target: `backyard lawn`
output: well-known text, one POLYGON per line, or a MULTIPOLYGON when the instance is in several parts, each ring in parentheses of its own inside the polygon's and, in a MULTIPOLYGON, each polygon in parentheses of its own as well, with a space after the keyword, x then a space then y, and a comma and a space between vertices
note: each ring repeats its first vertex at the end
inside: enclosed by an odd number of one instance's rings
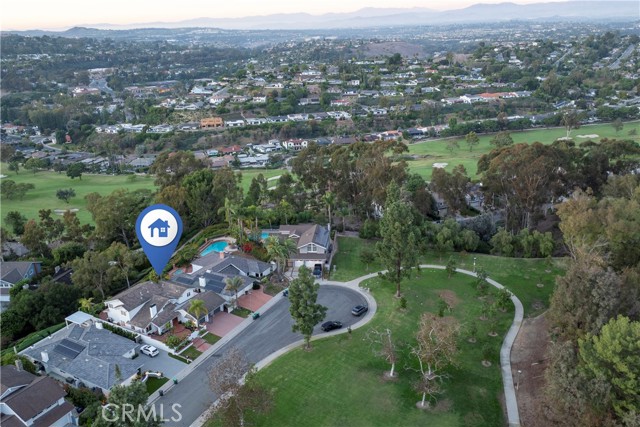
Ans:
MULTIPOLYGON (((451 153, 447 148, 449 139, 432 140, 409 145, 409 155, 419 155, 418 159, 408 161, 408 165, 411 172, 418 173, 426 179, 430 179, 434 163, 447 163, 446 171, 450 171, 459 164, 463 164, 470 176, 474 178, 477 172, 477 162, 481 155, 490 152, 493 147, 489 142, 496 134, 479 135, 479 144, 470 151, 464 137, 456 138, 460 147, 451 153)), ((617 133, 610 123, 583 126, 578 129, 572 130, 570 136, 578 143, 589 140, 597 142, 602 138, 629 139, 640 141, 640 122, 625 122, 623 130, 617 133), (632 129, 636 130, 637 135, 629 136, 628 132, 632 129)), ((558 138, 566 136, 566 130, 562 128, 552 128, 550 129, 537 129, 518 132, 511 132, 511 136, 515 143, 529 142, 529 143, 537 141, 546 144, 550 144, 558 138)))
POLYGON ((482 302, 477 298, 473 278, 459 273, 449 279, 443 270, 423 270, 419 277, 403 282, 403 293, 407 300, 407 309, 401 310, 394 294, 394 286, 377 278, 370 279, 363 285, 370 288, 378 304, 378 310, 372 322, 354 332, 312 342, 313 350, 309 352, 299 348, 279 358, 258 374, 258 380, 265 386, 275 391, 275 403, 272 412, 257 420, 260 426, 304 425, 315 426, 489 426, 505 425, 501 403, 503 393, 498 357, 500 345, 513 317, 513 307, 506 313, 498 313, 498 337, 488 336, 489 322, 480 320, 482 302), (454 310, 447 316, 454 316, 462 326, 457 365, 447 371, 450 377, 444 384, 445 391, 433 410, 423 411, 415 407, 421 396, 412 389, 418 374, 409 368, 417 365, 409 356, 408 345, 413 344, 419 318, 426 311, 437 313, 440 294, 449 301, 454 310), (400 359, 396 366, 399 377, 397 381, 383 381, 383 374, 390 366, 382 359, 375 357, 371 346, 365 335, 371 328, 390 329, 399 349, 400 359), (490 349, 492 366, 487 368, 482 365, 482 349, 486 344, 490 349), (469 343, 467 329, 472 323, 478 326, 477 343, 469 343))

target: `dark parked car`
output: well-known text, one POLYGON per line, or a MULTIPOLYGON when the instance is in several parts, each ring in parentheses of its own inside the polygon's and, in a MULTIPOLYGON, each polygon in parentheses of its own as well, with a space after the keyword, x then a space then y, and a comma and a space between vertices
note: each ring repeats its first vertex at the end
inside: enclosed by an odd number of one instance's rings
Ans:
POLYGON ((321 325, 322 330, 326 332, 336 329, 340 329, 344 325, 339 321, 327 321, 321 325))
POLYGON ((287 287, 283 292, 283 294, 281 294, 285 297, 288 297, 289 293, 289 289, 287 287))
POLYGON ((351 314, 355 316, 360 316, 368 311, 368 307, 364 305, 357 305, 352 309, 351 314))
POLYGON ((318 278, 322 276, 322 267, 320 264, 317 264, 314 266, 313 275, 318 278))

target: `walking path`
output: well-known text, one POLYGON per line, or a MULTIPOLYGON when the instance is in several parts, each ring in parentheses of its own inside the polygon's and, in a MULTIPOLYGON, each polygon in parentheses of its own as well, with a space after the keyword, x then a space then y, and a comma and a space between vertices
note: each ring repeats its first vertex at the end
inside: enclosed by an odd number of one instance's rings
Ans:
MULTIPOLYGON (((520 420, 511 367, 510 355, 512 346, 522 324, 524 312, 522 302, 512 293, 511 298, 515 308, 514 320, 504 339, 500 353, 500 359, 508 423, 509 427, 520 427, 520 420)), ((367 324, 373 317, 377 310, 377 304, 367 288, 361 288, 360 283, 368 279, 379 276, 377 271, 346 282, 341 282, 326 280, 319 280, 320 285, 332 285, 348 287, 362 294, 366 299, 369 307, 368 311, 361 321, 353 325, 354 330, 367 324)), ((183 370, 178 376, 182 379, 217 349, 248 326, 252 322, 248 317, 229 334, 209 349, 193 363, 183 370)), ((256 363, 257 370, 269 365, 274 360, 284 354, 304 344, 304 340, 300 340, 282 348, 256 363)), ((342 329, 313 336, 312 340, 350 332, 342 329)), ((280 293, 277 297, 273 298, 265 304, 260 311, 264 313, 282 297, 280 293)), ((206 411, 196 421, 192 423, 190 427, 201 427, 205 422, 208 415, 206 411)), ((420 268, 445 270, 446 266, 427 264, 422 264, 420 268)), ((498 289, 504 289, 504 286, 492 279, 487 278, 487 282, 498 289)), ((477 277, 475 272, 462 269, 455 269, 459 272, 473 277, 477 277)), ((150 404, 158 397, 157 392, 148 399, 150 404)), ((163 389, 169 389, 172 384, 171 380, 163 389)))

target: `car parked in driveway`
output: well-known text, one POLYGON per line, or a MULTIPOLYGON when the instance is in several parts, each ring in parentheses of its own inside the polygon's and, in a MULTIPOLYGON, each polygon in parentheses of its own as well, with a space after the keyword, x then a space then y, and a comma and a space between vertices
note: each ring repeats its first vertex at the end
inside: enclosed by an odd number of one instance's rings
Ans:
POLYGON ((156 347, 149 345, 144 345, 140 348, 140 352, 147 355, 151 357, 156 357, 159 353, 158 349, 156 347))
POLYGON ((336 329, 340 329, 344 325, 339 321, 327 321, 321 325, 322 330, 326 332, 336 329))
POLYGON ((357 305, 352 309, 351 314, 354 316, 360 316, 368 311, 368 307, 365 305, 357 305))

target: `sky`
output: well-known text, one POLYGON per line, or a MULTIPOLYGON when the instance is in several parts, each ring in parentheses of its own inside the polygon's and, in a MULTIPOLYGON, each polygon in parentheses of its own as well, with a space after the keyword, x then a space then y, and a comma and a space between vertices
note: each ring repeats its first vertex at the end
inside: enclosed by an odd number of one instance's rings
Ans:
POLYGON ((46 29, 50 30, 65 29, 75 26, 107 23, 112 24, 127 24, 151 22, 172 22, 201 17, 230 18, 281 13, 291 13, 304 12, 316 15, 332 12, 352 12, 365 7, 388 8, 402 8, 421 7, 439 10, 459 9, 475 3, 500 3, 506 1, 522 4, 550 1, 550 0, 326 0, 319 1, 283 0, 241 0, 227 1, 205 0, 110 0, 106 2, 79 0, 2 0, 0 30, 46 29))

